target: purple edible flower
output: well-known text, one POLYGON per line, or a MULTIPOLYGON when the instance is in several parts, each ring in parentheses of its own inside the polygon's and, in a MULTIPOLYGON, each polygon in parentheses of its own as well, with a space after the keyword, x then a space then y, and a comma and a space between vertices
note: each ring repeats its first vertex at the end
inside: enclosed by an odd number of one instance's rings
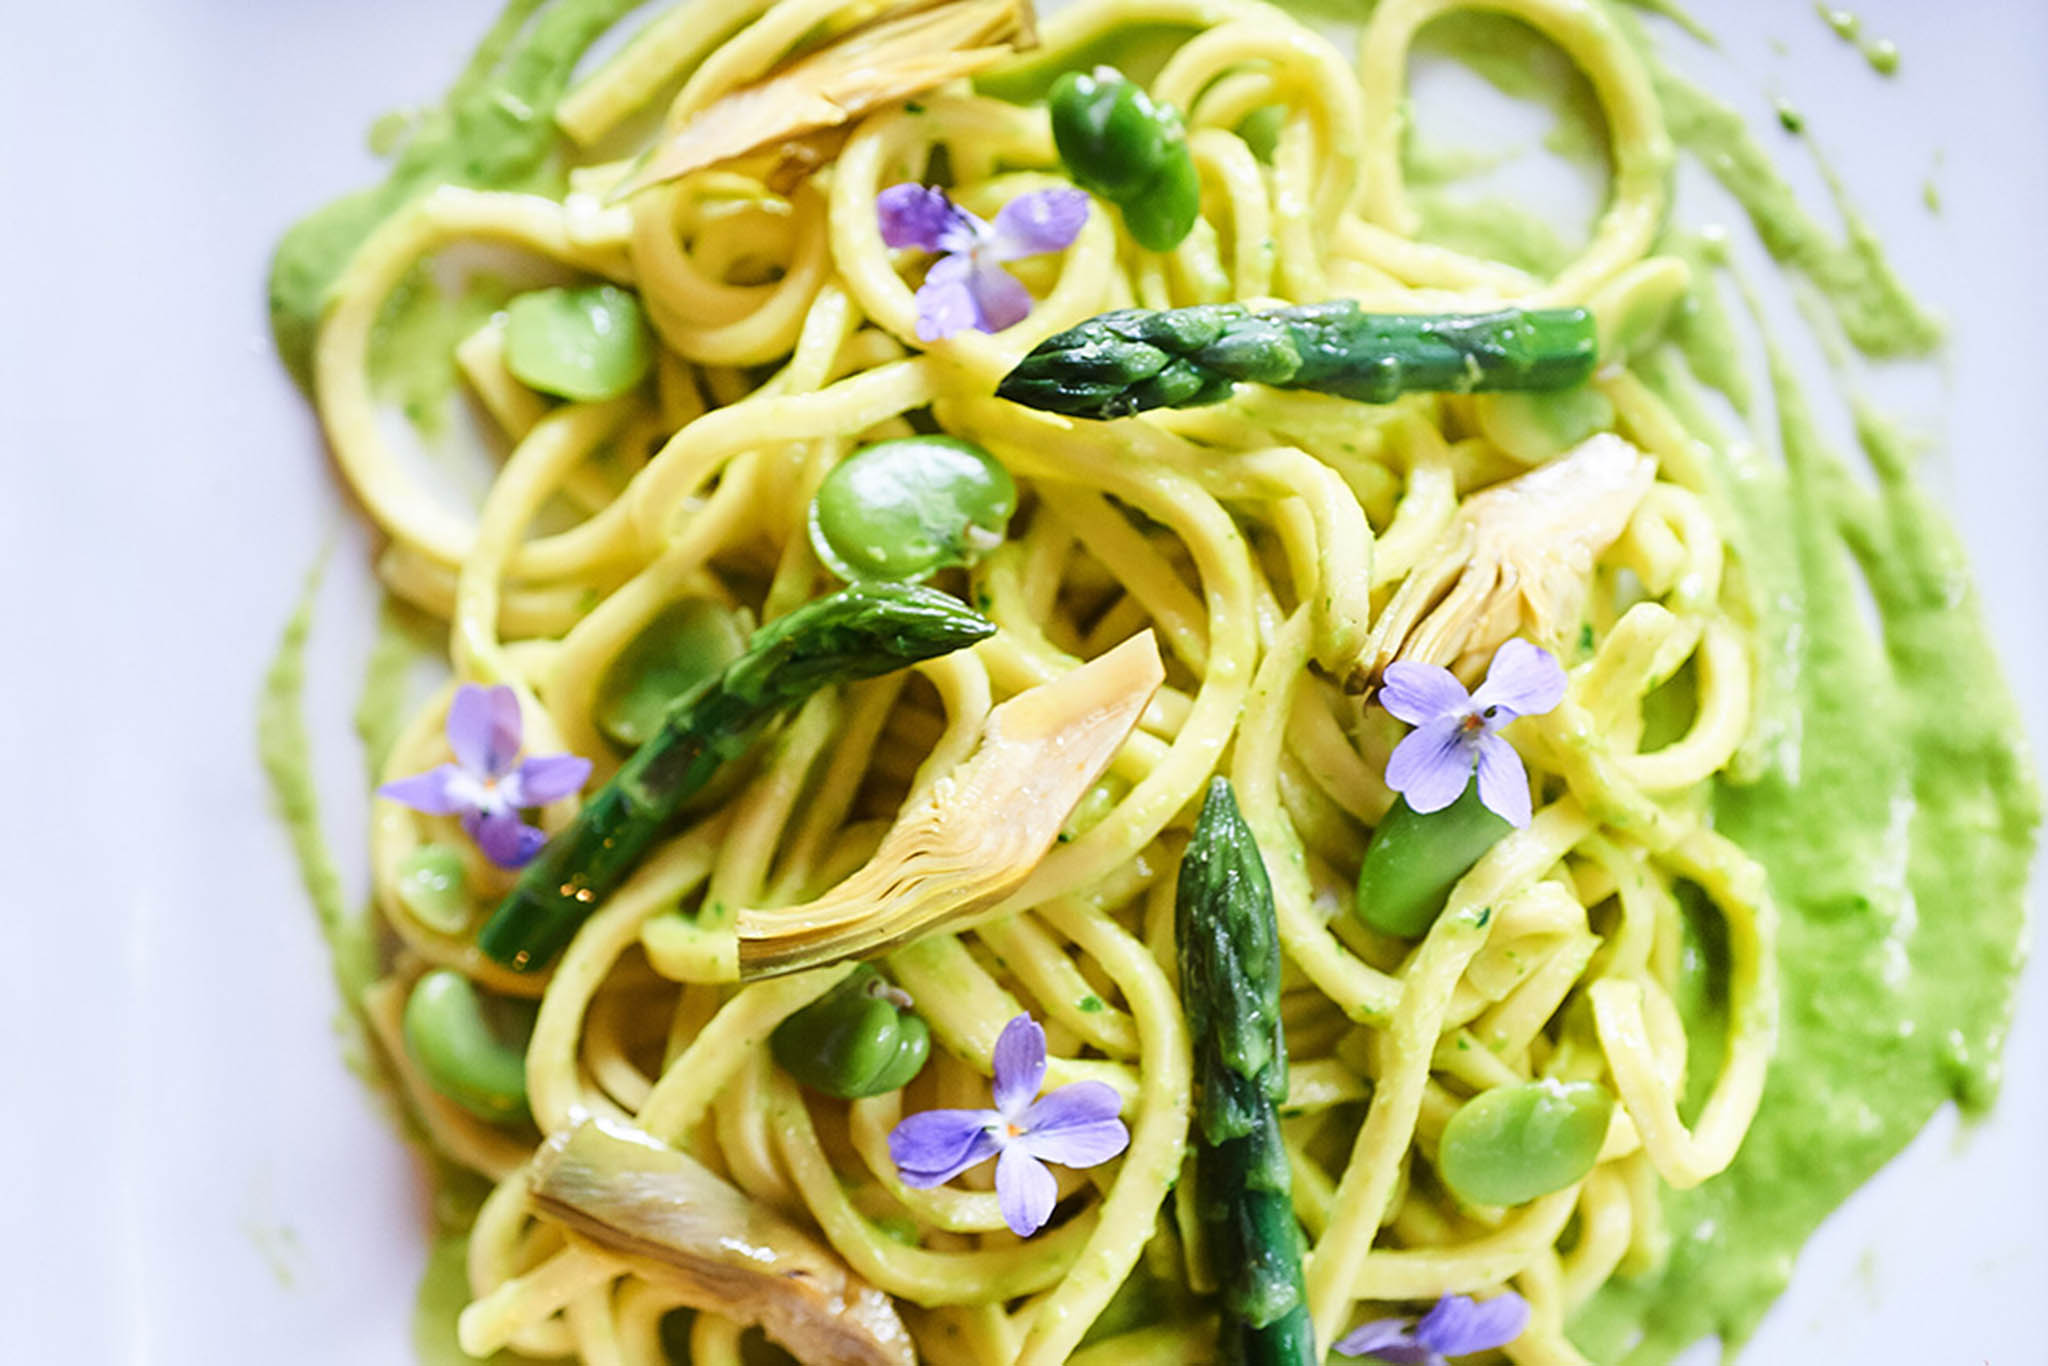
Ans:
POLYGON ((1027 1014, 1020 1014, 1006 1024, 993 1051, 993 1110, 931 1110, 906 1117, 889 1135, 890 1154, 905 1185, 920 1189, 938 1186, 996 1156, 995 1185, 1005 1223, 1019 1236, 1030 1236, 1045 1225, 1057 1201, 1057 1183, 1045 1162, 1076 1169, 1096 1165, 1121 1153, 1129 1143, 1128 1129, 1118 1117, 1122 1100, 1113 1088, 1099 1081, 1074 1082, 1036 1099, 1046 1068, 1045 1031, 1027 1014))
POLYGON ((1569 680, 1552 654, 1526 641, 1512 638, 1498 648, 1481 687, 1471 695, 1448 669, 1404 660, 1387 666, 1379 700, 1388 712, 1416 728, 1393 750, 1385 780, 1419 814, 1439 811, 1459 799, 1476 769, 1481 803, 1514 826, 1527 826, 1532 815, 1526 770, 1514 747, 1496 732, 1519 716, 1546 714, 1562 700, 1569 680))
POLYGON ((534 757, 515 763, 522 743, 523 724, 517 697, 510 687, 459 686, 448 712, 444 731, 458 762, 381 786, 377 794, 427 814, 460 814, 462 827, 488 858, 503 868, 518 868, 529 862, 546 842, 546 833, 522 821, 521 810, 542 806, 579 791, 591 773, 591 761, 569 754, 534 757))
POLYGON ((1447 1294, 1419 1321, 1403 1318, 1384 1319, 1366 1323, 1334 1345, 1341 1355, 1370 1358, 1397 1366, 1445 1366, 1446 1358, 1491 1350, 1513 1342, 1525 1328, 1531 1313, 1527 1304, 1517 1293, 1509 1292, 1482 1302, 1463 1295, 1447 1294))
POLYGON ((1029 192, 1006 203, 992 225, 953 203, 942 189, 904 182, 882 191, 876 201, 881 234, 887 246, 944 253, 930 268, 916 296, 919 339, 933 342, 972 328, 993 334, 1028 317, 1033 305, 1032 295, 1000 263, 1065 249, 1073 242, 1090 212, 1087 195, 1071 188, 1029 192))

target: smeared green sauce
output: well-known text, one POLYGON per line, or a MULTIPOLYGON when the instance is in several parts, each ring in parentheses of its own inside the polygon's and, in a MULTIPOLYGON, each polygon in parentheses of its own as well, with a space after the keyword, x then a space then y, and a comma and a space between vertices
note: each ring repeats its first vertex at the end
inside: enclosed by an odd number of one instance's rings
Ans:
POLYGON ((370 376, 375 396, 399 409, 421 434, 431 437, 443 432, 457 376, 454 348, 498 311, 518 290, 512 282, 491 275, 471 274, 455 289, 444 288, 430 271, 422 267, 411 270, 387 301, 375 324, 370 351, 370 376))
POLYGON ((1673 22, 1695 40, 1709 46, 1716 46, 1712 33, 1689 12, 1670 0, 1618 0, 1633 8, 1658 15, 1673 22))
POLYGON ((478 1366, 479 1359, 489 1366, 540 1366, 533 1359, 504 1349, 483 1360, 466 1355, 458 1343, 457 1320, 472 1298, 466 1267, 469 1240, 467 1230, 483 1197, 476 1176, 450 1167, 449 1172, 466 1190, 462 1209, 437 1209, 436 1222, 441 1230, 431 1243, 415 1302, 411 1326, 414 1354, 418 1366, 478 1366))
MULTIPOLYGON (((1942 329, 1902 284, 1862 215, 1830 175, 1829 184, 1846 231, 1838 237, 1808 210, 1738 112, 1674 72, 1658 56, 1638 20, 1616 9, 1615 16, 1651 69, 1671 136, 1679 147, 1694 156, 1737 201, 1774 260, 1806 277, 1821 292, 1856 349, 1874 357, 1923 356, 1939 342, 1942 329)), ((1547 39, 1518 21, 1483 13, 1457 13, 1429 25, 1417 41, 1418 50, 1436 50, 1463 62, 1503 93, 1540 104, 1554 115, 1545 145, 1568 153, 1606 147, 1604 118, 1588 82, 1547 39)), ((1434 234, 1453 230, 1445 220, 1457 212, 1439 198, 1436 219, 1422 206, 1429 235, 1450 245, 1478 249, 1474 242, 1434 234)), ((1497 207, 1487 203, 1472 217, 1489 218, 1497 207)))
POLYGON ((1863 29, 1861 18, 1853 12, 1818 3, 1814 7, 1822 19, 1841 39, 1854 45, 1873 70, 1887 76, 1897 73, 1900 58, 1896 44, 1887 39, 1867 37, 1863 29))
POLYGON ((444 631, 435 621, 389 594, 380 603, 375 637, 366 664, 352 724, 361 743, 370 781, 376 783, 409 713, 409 683, 420 662, 437 656, 444 631))
POLYGON ((1512 152, 1480 148, 1461 147, 1431 142, 1421 136, 1414 119, 1410 115, 1404 129, 1402 160, 1404 178, 1411 187, 1435 186, 1466 178, 1494 169, 1512 156, 1512 152))
POLYGON ((305 656, 315 599, 324 569, 324 557, 308 575, 301 597, 282 634, 264 679, 257 714, 258 754, 277 812, 288 830, 301 881, 330 950, 336 987, 347 1006, 338 1023, 347 1041, 351 1065, 360 1070, 368 1064, 365 1042, 354 1004, 377 971, 369 918, 349 912, 338 866, 322 832, 309 737, 304 720, 305 656))
POLYGON ((1417 211, 1422 238, 1468 253, 1500 261, 1540 276, 1553 275, 1577 255, 1581 246, 1569 241, 1549 219, 1513 201, 1490 196, 1473 199, 1425 189, 1410 196, 1417 211))
POLYGON ((1838 239, 1807 210, 1735 111, 1666 69, 1658 69, 1657 84, 1675 142, 1694 154, 1743 208, 1768 252, 1780 263, 1805 275, 1828 299, 1844 330, 1859 350, 1876 358, 1926 354, 1941 338, 1940 326, 1905 289, 1865 219, 1829 177, 1847 235, 1838 239))
MULTIPOLYGON (((1765 680, 1763 770, 1753 781, 1722 781, 1715 802, 1716 825, 1766 865, 1781 912, 1782 1033, 1758 1117, 1730 1171, 1696 1190, 1667 1197, 1674 1240, 1668 1265, 1646 1280, 1612 1282, 1573 1324, 1573 1336, 1594 1360, 1652 1366, 1706 1334, 1739 1344, 1788 1282, 1799 1247, 1825 1217, 1903 1147, 1945 1102, 1976 1112, 1991 1102, 2023 950, 2025 884, 2040 812, 2016 706, 2003 681, 1960 545, 1944 514, 1914 486, 1907 447, 1871 409, 1858 405, 1859 438, 1878 482, 1868 490, 1817 437, 1804 397, 1775 349, 1770 365, 1784 464, 1724 468, 1741 561, 1762 612, 1763 651, 1783 661, 1765 680), (1880 623, 1873 631, 1861 606, 1866 589, 1880 623)), ((1711 991, 1685 1001, 1689 1032, 1706 1043, 1718 1021, 1711 991)))
POLYGON ((386 182, 343 197, 297 223, 287 232, 274 255, 269 283, 270 320, 279 354, 300 384, 309 386, 312 347, 329 291, 357 246, 385 219, 419 195, 440 184, 547 192, 560 189, 559 136, 551 117, 581 55, 640 0, 510 0, 439 108, 421 115, 404 140, 386 182))
POLYGON ((1718 235, 1669 234, 1659 248, 1685 259, 1693 270, 1695 286, 1673 320, 1670 337, 1698 382, 1723 395, 1739 414, 1748 416, 1753 403, 1752 382, 1743 362, 1738 334, 1717 278, 1716 268, 1727 260, 1725 239, 1718 235))

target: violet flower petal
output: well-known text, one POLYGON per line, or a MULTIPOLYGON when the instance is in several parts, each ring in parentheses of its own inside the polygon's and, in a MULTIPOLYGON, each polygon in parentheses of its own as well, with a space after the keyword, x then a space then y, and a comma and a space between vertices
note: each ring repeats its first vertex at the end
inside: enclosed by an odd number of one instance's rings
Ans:
POLYGON ((1021 1146, 1013 1145, 1004 1149, 997 1161, 995 1184, 1004 1220, 1013 1232, 1027 1238, 1044 1226, 1057 1203, 1058 1191, 1056 1179, 1045 1165, 1021 1146))
POLYGON ((1005 1025, 994 1048, 992 1093, 996 1109, 1004 1118, 1013 1122, 1019 1121, 1041 1088, 1046 1067, 1046 1042, 1043 1028, 1027 1013, 1016 1016, 1005 1025))
POLYGON ((911 1114, 891 1131, 888 1141, 891 1156, 905 1185, 920 1189, 938 1186, 993 1156, 999 1147, 990 1126, 1002 1123, 1002 1115, 988 1110, 939 1109, 911 1114))
POLYGON ((1019 195, 1006 203, 994 219, 991 250, 997 260, 1007 261, 1064 250, 1076 239, 1090 212, 1089 196, 1074 188, 1054 188, 1019 195))
POLYGON ((1532 818, 1532 803, 1526 770, 1518 753, 1505 738, 1492 734, 1484 734, 1478 742, 1478 784, 1481 803, 1516 828, 1526 827, 1532 818))
POLYGON ((888 187, 877 196, 876 205, 881 236, 886 245, 893 248, 916 248, 928 251, 952 250, 971 243, 973 220, 955 205, 942 189, 907 182, 888 187), (966 243, 959 240, 963 230, 968 234, 966 243))
POLYGON ((1096 1165, 1116 1157, 1128 1147, 1130 1137, 1127 1127, 1120 1119, 1113 1118, 1068 1125, 1055 1129, 1028 1132, 1013 1142, 1042 1161, 1078 1169, 1096 1165))
POLYGON ((487 687, 466 683, 458 688, 447 715, 445 734, 461 767, 478 778, 496 779, 507 775, 516 759, 522 742, 523 725, 516 693, 507 685, 487 687))
POLYGON ((589 760, 573 754, 527 757, 500 785, 506 804, 515 808, 543 806, 578 792, 590 776, 592 765, 589 760))
MULTIPOLYGON (((1391 1366, 1445 1366, 1443 1357, 1425 1346, 1409 1342, 1400 1342, 1366 1351, 1346 1353, 1359 1356, 1391 1366)), ((1340 1344, 1338 1351, 1344 1351, 1340 1344)))
POLYGON ((1129 1131, 1118 1117, 1122 1100, 1114 1088, 1097 1081, 1083 1081, 1061 1087, 1033 1103, 1017 1121, 1024 1134, 1015 1141, 1042 1160, 1073 1168, 1090 1167, 1115 1157, 1129 1145, 1129 1131))
POLYGON ((1450 806, 1466 788, 1473 770, 1472 747, 1465 732, 1462 717, 1455 714, 1438 717, 1418 726, 1396 746, 1385 773, 1388 786, 1403 795, 1411 809, 1424 815, 1450 806))
POLYGON ((507 807, 487 811, 471 810, 463 813, 462 826, 482 852, 494 863, 503 868, 516 869, 531 861, 548 840, 545 833, 521 820, 515 811, 507 807))
POLYGON ((1444 1356, 1458 1356, 1491 1350, 1512 1342, 1524 1331, 1530 1317, 1529 1305, 1517 1294, 1510 1292, 1483 1302, 1461 1295, 1445 1295, 1416 1326, 1415 1339, 1444 1356))
POLYGON ((1465 688, 1450 671, 1439 666, 1411 661, 1397 661, 1386 668, 1378 701, 1391 715, 1412 725, 1421 725, 1446 715, 1464 712, 1471 704, 1471 699, 1465 688))
POLYGON ((942 340, 966 330, 984 329, 981 309, 970 283, 974 267, 970 256, 952 255, 943 258, 932 265, 914 298, 918 316, 916 332, 920 340, 928 342, 942 340))
POLYGON ((1415 1340, 1412 1319, 1375 1319, 1370 1323, 1362 1323, 1338 1339, 1334 1350, 1341 1356, 1369 1356, 1381 1362, 1426 1362, 1435 1354, 1415 1340))
POLYGON ((377 789, 377 795, 428 814, 447 815, 463 808, 452 789, 452 781, 463 776, 461 769, 451 764, 443 764, 429 771, 385 784, 377 789))
POLYGON ((1473 708, 1483 713, 1495 708, 1512 716, 1539 715, 1553 710, 1564 697, 1568 684, 1567 674, 1550 653, 1525 640, 1517 638, 1502 643, 1490 664, 1488 675, 1471 700, 1473 708))
POLYGON ((1411 1320, 1404 1318, 1385 1318, 1365 1323, 1339 1340, 1333 1347, 1337 1353, 1349 1356, 1377 1355, 1387 1349, 1415 1346, 1415 1339, 1411 1331, 1411 1320))
POLYGON ((969 257, 954 257, 973 262, 965 282, 973 297, 978 314, 977 329, 989 333, 1000 332, 1024 320, 1032 310, 1035 301, 1025 286, 1001 266, 969 257))

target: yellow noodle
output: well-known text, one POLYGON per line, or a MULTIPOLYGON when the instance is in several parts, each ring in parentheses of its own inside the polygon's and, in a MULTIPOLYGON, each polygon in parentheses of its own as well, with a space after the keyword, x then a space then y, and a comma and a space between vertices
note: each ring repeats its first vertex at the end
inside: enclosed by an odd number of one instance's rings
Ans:
MULTIPOLYGON (((1669 144, 1647 70, 1602 7, 1573 0, 1379 0, 1365 25, 1357 68, 1305 23, 1250 0, 1107 0, 1069 7, 1043 24, 1042 70, 1141 26, 1172 37, 1151 93, 1184 109, 1202 192, 1202 220, 1172 252, 1141 251, 1100 203, 1065 253, 1016 264, 1037 302, 1022 324, 927 344, 916 335, 920 255, 881 242, 874 198, 944 156, 957 200, 987 218, 1018 194, 1064 183, 1044 112, 956 84, 855 121, 829 171, 773 189, 736 163, 606 204, 664 101, 668 130, 866 7, 843 0, 694 0, 669 11, 566 95, 554 117, 575 144, 566 199, 446 188, 422 196, 371 234, 336 286, 315 352, 316 399, 341 472, 387 540, 377 570, 394 592, 448 623, 455 675, 514 688, 531 750, 583 753, 605 779, 620 761, 595 718, 610 665, 671 604, 697 598, 768 621, 827 589, 806 522, 819 481, 861 443, 937 428, 988 448, 1019 482, 1022 508, 1006 544, 954 579, 1002 629, 977 648, 815 699, 776 725, 584 926, 549 974, 511 974, 475 948, 476 924, 510 884, 445 819, 379 803, 370 822, 372 900, 401 950, 369 1000, 371 1018, 435 1147, 495 1183, 472 1228, 464 1348, 574 1358, 587 1366, 659 1366, 672 1291, 529 1214, 521 1170, 533 1136, 492 1127, 439 1096, 404 1055, 398 1023, 411 982, 429 965, 540 1003, 526 1061, 530 1112, 543 1135, 597 1112, 630 1121, 808 1227, 901 1305, 923 1360, 972 1366, 1209 1360, 1215 1326, 1201 1314, 1078 1345, 1134 1267, 1209 1289, 1184 1169, 1191 1080, 1173 937, 1174 868, 1208 779, 1228 772, 1270 870, 1285 960, 1283 1015, 1293 1065, 1281 1129, 1310 1250, 1309 1305, 1323 1346, 1372 1307, 1517 1287, 1534 1316, 1508 1357, 1527 1366, 1576 1363, 1567 1316, 1613 1275, 1650 1270, 1666 1253, 1660 1193, 1704 1180, 1729 1162, 1757 1105, 1775 1028, 1774 915, 1757 867, 1705 823, 1703 791, 1750 739, 1758 663, 1712 491, 1712 457, 1625 366, 1597 378, 1621 432, 1655 461, 1658 479, 1586 576, 1588 639, 1558 710, 1514 727, 1541 809, 1468 872, 1419 946, 1368 929, 1349 910, 1363 846, 1395 801, 1382 776, 1399 730, 1354 690, 1377 609, 1458 566, 1433 564, 1464 498, 1523 469, 1492 437, 1487 403, 1416 395, 1385 406, 1248 387, 1230 404, 1109 424, 1070 422, 993 399, 994 384, 1036 341, 1109 307, 1347 296, 1400 312, 1577 302, 1644 257, 1666 209, 1669 144), (901 806, 932 791, 973 751, 990 706, 1148 628, 1164 643, 1170 677, 1060 842, 980 928, 899 947, 881 964, 931 1027, 934 1060, 905 1091, 846 1103, 806 1094, 773 1063, 768 1034, 843 978, 850 963, 740 987, 728 907, 805 901, 860 867, 901 806), (1553 280, 1418 239, 1400 165, 1409 46, 1425 23, 1462 8, 1511 15, 1548 36, 1584 74, 1608 119, 1615 180, 1591 241, 1553 280), (380 420, 369 368, 386 302, 424 259, 482 241, 637 290, 661 353, 645 391, 608 402, 555 404, 508 369, 501 319, 470 332, 453 359, 510 452, 473 512, 444 505, 380 420), (887 1136, 913 1109, 984 1105, 997 1032, 1026 1010, 1048 1026, 1048 1085, 1100 1079, 1121 1096, 1132 1143, 1114 1163, 1060 1175, 1063 1222, 1030 1240, 1009 1233, 984 1170, 932 1191, 902 1185, 887 1136), (1510 1210, 1461 1207, 1434 1180, 1437 1136, 1469 1095, 1544 1076, 1599 1081, 1621 1100, 1597 1166, 1582 1182, 1510 1210), (1680 880, 1697 883, 1728 932, 1731 1004, 1720 1070, 1692 1127, 1677 1112, 1689 1052, 1676 1005, 1680 880), (466 851, 467 923, 426 925, 399 894, 406 858, 430 840, 466 851), (1645 698, 1683 671, 1697 701, 1682 736, 1645 753, 1645 698), (1278 109, 1276 147, 1261 161, 1237 130, 1261 109, 1278 109)), ((403 724, 385 778, 445 762, 443 687, 403 724)), ((746 1312, 693 1319, 691 1360, 739 1366, 746 1312)), ((573 799, 539 815, 551 832, 573 815, 573 799)))

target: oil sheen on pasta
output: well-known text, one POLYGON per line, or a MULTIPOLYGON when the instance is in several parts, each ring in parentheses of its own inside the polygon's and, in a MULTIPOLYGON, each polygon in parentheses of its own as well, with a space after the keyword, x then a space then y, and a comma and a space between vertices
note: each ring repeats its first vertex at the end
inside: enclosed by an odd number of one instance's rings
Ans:
MULTIPOLYGON (((1597 1362, 1660 1363, 1705 1334, 1742 1340, 1786 1283, 1797 1250, 1815 1226, 1951 1099, 1974 1111, 1991 1101, 2021 951, 2024 884, 2039 812, 2014 706, 2000 673, 1954 532, 1913 482, 1911 452, 1868 411, 1858 434, 1878 482, 1865 488, 1817 437, 1795 384, 1773 358, 1781 465, 1724 460, 1721 491, 1735 514, 1732 538, 1760 610, 1755 626, 1778 665, 1763 682, 1757 774, 1719 785, 1716 824, 1768 867, 1781 910, 1782 1031, 1761 1109, 1732 1169, 1698 1189, 1669 1196, 1672 1254, 1661 1273, 1611 1282, 1571 1325, 1573 1338, 1597 1362), (1862 604, 1866 586, 1880 625, 1873 631, 1862 604)), ((444 181, 487 187, 546 186, 553 172, 548 112, 585 48, 630 6, 621 0, 514 0, 439 114, 419 128, 384 187, 344 199, 298 226, 280 246, 272 278, 273 315, 281 352, 301 375, 327 287, 368 230, 422 191, 444 181)), ((1738 117, 1661 70, 1657 87, 1676 143, 1723 175, 1774 256, 1824 291, 1851 342, 1870 355, 1911 354, 1935 342, 1933 325, 1902 289, 1859 219, 1839 243, 1802 207, 1738 117)), ((264 696, 264 756, 329 928, 338 912, 331 862, 321 851, 297 716, 303 612, 288 635, 264 696)), ((1695 400, 1697 382, 1723 390, 1739 410, 1750 407, 1708 277, 1704 297, 1680 325, 1684 364, 1668 351, 1642 367, 1653 386, 1705 436, 1712 424, 1695 400)), ((1431 225, 1460 244, 1539 268, 1555 250, 1526 220, 1431 200, 1431 225)), ((1535 40, 1515 25, 1458 18, 1431 37, 1504 86, 1515 82, 1514 46, 1535 40)), ((1698 1074, 1712 1076, 1718 986, 1712 937, 1695 944, 1685 1005, 1698 1074)), ((434 1322, 458 1309, 456 1243, 436 1245, 434 1282, 422 1300, 422 1343, 446 1340, 434 1322)))

